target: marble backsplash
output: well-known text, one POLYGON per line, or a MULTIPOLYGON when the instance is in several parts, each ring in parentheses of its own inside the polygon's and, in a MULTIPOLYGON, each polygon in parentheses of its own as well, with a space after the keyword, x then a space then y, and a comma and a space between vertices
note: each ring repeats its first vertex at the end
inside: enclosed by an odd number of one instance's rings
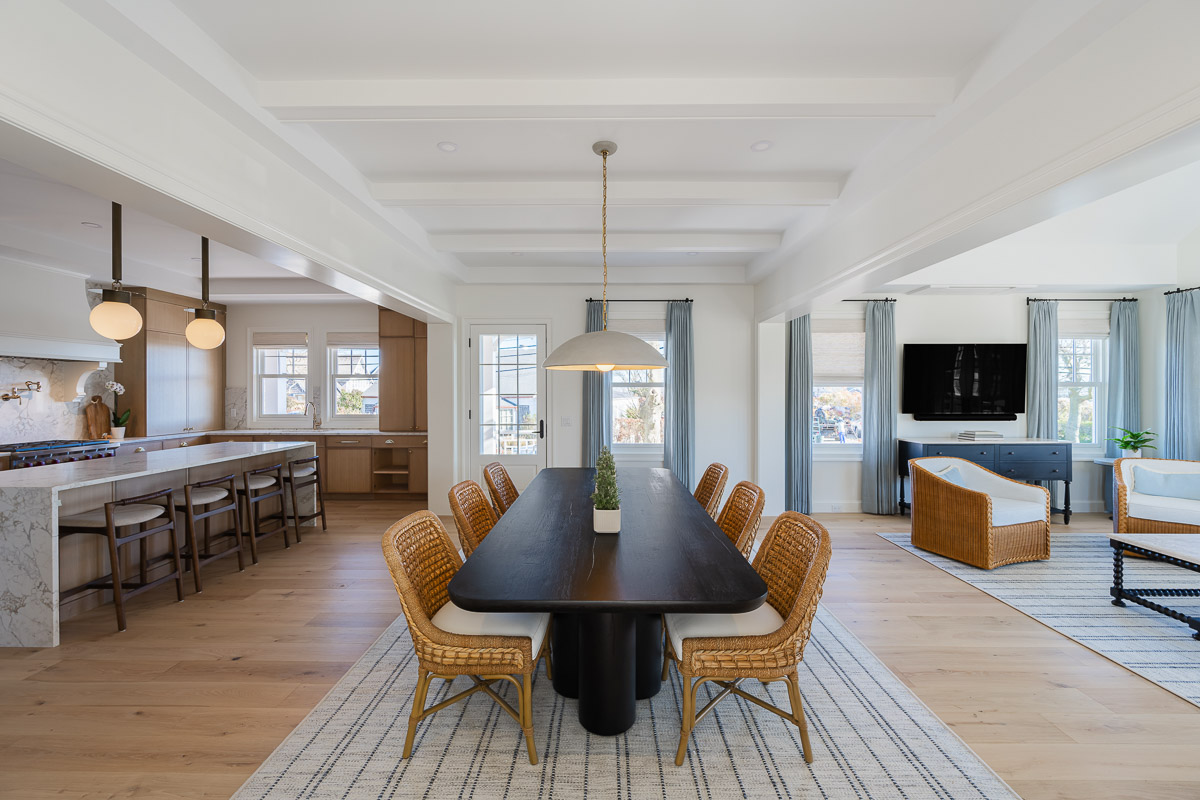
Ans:
POLYGON ((248 392, 246 387, 227 386, 225 390, 225 430, 243 430, 248 428, 248 392))
MULTIPOLYGON (((14 386, 23 387, 26 381, 41 381, 42 391, 29 394, 22 393, 22 401, 0 402, 0 443, 4 443, 53 439, 77 439, 86 437, 84 410, 87 400, 76 402, 54 401, 53 396, 64 396, 68 390, 64 373, 65 362, 0 356, 0 392, 7 392, 14 386)), ((113 395, 104 389, 104 383, 113 379, 113 371, 110 367, 91 374, 87 380, 85 398, 97 394, 104 397, 107 404, 113 407, 113 395)))

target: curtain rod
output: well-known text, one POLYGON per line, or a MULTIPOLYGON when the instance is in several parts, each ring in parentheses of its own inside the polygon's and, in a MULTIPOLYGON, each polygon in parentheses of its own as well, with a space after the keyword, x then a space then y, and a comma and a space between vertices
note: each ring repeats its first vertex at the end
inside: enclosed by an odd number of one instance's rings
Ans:
POLYGON ((1178 289, 1169 291, 1164 293, 1164 295, 1171 295, 1179 293, 1194 291, 1200 290, 1200 286, 1186 289, 1178 289))
MULTIPOLYGON (((690 298, 676 299, 610 299, 607 300, 608 303, 614 303, 618 302, 627 303, 658 302, 685 302, 690 303, 694 301, 690 298)), ((587 298, 585 302, 601 302, 593 298, 587 298)))
POLYGON ((846 299, 840 302, 886 302, 893 303, 897 302, 896 298, 866 298, 862 299, 846 299))
POLYGON ((1027 304, 1037 301, 1042 302, 1050 301, 1055 302, 1137 302, 1137 298, 1130 297, 1112 298, 1034 298, 1026 297, 1027 304))

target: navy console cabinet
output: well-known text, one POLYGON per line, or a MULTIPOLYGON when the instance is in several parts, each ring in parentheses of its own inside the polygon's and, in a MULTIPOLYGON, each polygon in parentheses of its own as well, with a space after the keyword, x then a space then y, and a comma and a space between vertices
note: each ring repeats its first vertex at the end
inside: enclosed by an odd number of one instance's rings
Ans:
POLYGON ((975 442, 969 442, 956 439, 919 439, 905 438, 899 440, 900 507, 906 511, 911 505, 905 501, 905 480, 909 475, 909 459, 940 456, 961 458, 972 461, 1002 476, 1018 481, 1064 481, 1063 508, 1052 508, 1052 513, 1063 513, 1064 524, 1069 524, 1071 514, 1070 499, 1070 485, 1072 478, 1072 456, 1071 443, 1042 439, 1009 439, 975 442))

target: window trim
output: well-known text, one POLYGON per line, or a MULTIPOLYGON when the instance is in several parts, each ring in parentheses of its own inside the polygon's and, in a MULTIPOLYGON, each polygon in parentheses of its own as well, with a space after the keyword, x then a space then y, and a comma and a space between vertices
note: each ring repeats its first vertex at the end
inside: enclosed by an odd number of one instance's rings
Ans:
POLYGON ((249 417, 252 424, 260 421, 279 422, 293 422, 304 418, 307 414, 262 414, 260 402, 263 395, 263 380, 269 378, 300 378, 300 373, 265 373, 259 371, 259 350, 280 349, 305 350, 307 369, 303 376, 305 384, 305 413, 308 408, 308 403, 312 401, 314 386, 312 379, 312 344, 301 345, 282 345, 254 344, 251 335, 250 352, 251 386, 249 394, 250 413, 249 417))
POLYGON ((378 428, 379 414, 337 414, 337 379, 342 378, 360 378, 365 376, 355 375, 343 375, 336 372, 337 366, 336 351, 340 349, 372 349, 379 353, 379 370, 376 374, 379 383, 383 378, 381 346, 377 339, 373 341, 366 341, 359 343, 326 344, 326 370, 329 389, 327 407, 325 411, 325 420, 335 421, 349 427, 378 428))
MULTIPOLYGON (((624 456, 628 459, 643 461, 661 461, 665 456, 665 441, 661 443, 617 443, 614 439, 610 448, 614 456, 624 456)), ((619 383, 614 380, 606 381, 605 397, 605 407, 611 424, 613 420, 613 405, 614 399, 612 389, 616 386, 629 387, 659 387, 663 389, 664 411, 664 440, 665 438, 665 422, 666 394, 665 390, 666 366, 663 370, 663 382, 651 382, 619 383)), ((650 331, 631 331, 630 334, 646 341, 661 339, 666 348, 665 320, 661 320, 664 330, 650 331)), ((613 329, 620 329, 620 323, 610 319, 613 329)), ((659 322, 658 317, 653 320, 659 322)))
MULTIPOLYGON (((1055 404, 1057 409, 1057 390, 1065 386, 1093 386, 1096 392, 1093 425, 1094 433, 1098 427, 1103 427, 1103 433, 1097 435, 1098 441, 1087 443, 1072 442, 1072 460, 1088 461, 1104 455, 1107 449, 1108 415, 1107 401, 1109 377, 1108 372, 1108 336, 1100 333, 1063 334, 1060 332, 1058 339, 1060 347, 1063 340, 1088 340, 1101 343, 1100 348, 1102 352, 1097 354, 1093 344, 1093 375, 1099 374, 1101 379, 1085 382, 1063 382, 1058 377, 1058 367, 1056 363, 1056 391, 1055 404)), ((1059 350, 1056 346, 1056 357, 1059 350)))

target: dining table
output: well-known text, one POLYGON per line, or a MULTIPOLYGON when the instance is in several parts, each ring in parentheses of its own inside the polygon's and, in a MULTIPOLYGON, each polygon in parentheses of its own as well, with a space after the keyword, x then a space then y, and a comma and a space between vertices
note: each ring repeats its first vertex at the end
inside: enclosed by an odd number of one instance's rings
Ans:
POLYGON ((618 471, 621 528, 618 534, 596 534, 593 527, 594 468, 550 468, 541 470, 448 583, 448 596, 458 607, 475 612, 548 612, 552 614, 551 648, 554 690, 565 697, 578 699, 578 720, 587 731, 602 735, 617 735, 631 728, 636 719, 637 700, 651 698, 660 690, 663 655, 663 613, 740 613, 755 610, 766 600, 768 587, 717 524, 669 469, 623 468, 618 471))

